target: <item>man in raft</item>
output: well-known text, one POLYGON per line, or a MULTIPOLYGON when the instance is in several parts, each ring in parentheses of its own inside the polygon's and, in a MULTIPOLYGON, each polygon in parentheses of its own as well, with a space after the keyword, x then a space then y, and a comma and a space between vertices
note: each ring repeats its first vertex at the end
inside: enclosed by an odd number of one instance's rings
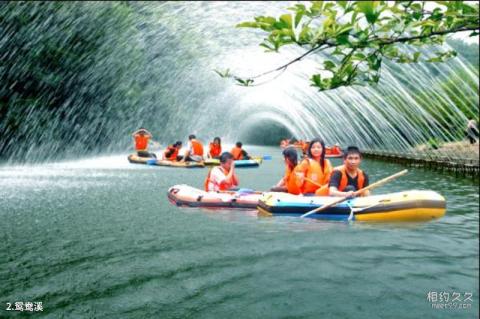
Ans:
MULTIPOLYGON (((329 196, 354 197, 354 192, 369 185, 369 180, 368 175, 359 168, 362 159, 362 155, 358 147, 354 146, 349 146, 343 155, 344 165, 335 168, 330 176, 329 187, 329 196)), ((371 193, 367 190, 360 196, 367 196, 371 193)))
POLYGON ((232 154, 228 152, 223 152, 220 157, 220 165, 213 168, 209 171, 207 177, 205 181, 205 191, 225 191, 238 186, 239 184, 239 180, 234 170, 234 162, 232 154))
POLYGON ((188 148, 184 156, 180 161, 181 162, 190 161, 201 162, 205 159, 203 157, 204 151, 203 144, 198 140, 197 140, 195 135, 191 134, 189 137, 188 148))
POLYGON ((235 147, 233 149, 232 147, 231 154, 233 155, 233 159, 236 160, 248 160, 252 158, 247 154, 247 152, 241 148, 243 144, 240 142, 237 142, 235 147))
POLYGON ((148 152, 148 145, 152 136, 152 134, 144 128, 140 128, 140 129, 136 131, 132 134, 134 141, 135 145, 135 149, 139 157, 156 158, 156 154, 148 152))

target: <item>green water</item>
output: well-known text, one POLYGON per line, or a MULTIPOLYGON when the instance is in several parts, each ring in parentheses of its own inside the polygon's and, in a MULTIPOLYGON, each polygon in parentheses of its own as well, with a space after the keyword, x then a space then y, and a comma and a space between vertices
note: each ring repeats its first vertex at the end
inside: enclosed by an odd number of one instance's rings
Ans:
MULTIPOLYGON (((308 220, 282 217, 259 218, 254 211, 232 211, 177 208, 168 202, 166 192, 169 186, 182 183, 201 187, 207 169, 177 169, 128 164, 126 154, 64 163, 17 167, 0 166, 0 317, 26 316, 25 312, 5 311, 8 302, 42 302, 45 311, 34 314, 50 318, 284 318, 478 318, 479 202, 478 184, 468 180, 417 169, 376 191, 380 193, 413 189, 432 189, 446 196, 448 209, 445 218, 427 223, 413 224, 370 224, 308 220), (428 292, 445 293, 461 293, 461 301, 471 292, 473 302, 466 301, 467 309, 434 309, 427 297, 428 292)), ((238 169, 241 186, 263 190, 276 183, 283 173, 279 148, 251 147, 251 154, 272 154, 273 160, 264 162, 260 168, 238 169)), ((373 182, 405 168, 398 165, 365 160, 363 166, 373 182)))

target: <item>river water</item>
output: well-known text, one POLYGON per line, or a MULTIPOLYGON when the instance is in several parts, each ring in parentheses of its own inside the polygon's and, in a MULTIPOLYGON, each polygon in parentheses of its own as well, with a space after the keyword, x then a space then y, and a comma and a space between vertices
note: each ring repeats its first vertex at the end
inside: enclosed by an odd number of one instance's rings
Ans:
MULTIPOLYGON (((179 208, 168 202, 166 193, 169 186, 183 183, 198 187, 203 185, 207 169, 178 169, 129 164, 125 154, 38 165, 0 166, 0 317, 21 316, 26 312, 6 311, 9 302, 43 302, 43 316, 51 318, 239 318, 473 318, 478 316, 479 208, 478 183, 411 167, 408 174, 376 190, 376 194, 413 189, 429 189, 441 193, 447 200, 447 216, 433 222, 413 224, 369 224, 354 222, 324 221, 283 217, 257 217, 255 211, 238 211, 179 208), (450 304, 450 309, 438 309, 440 304, 450 304)), ((242 187, 264 190, 276 183, 283 173, 283 164, 278 147, 246 147, 253 154, 274 156, 259 167, 237 170, 242 187)), ((401 165, 365 160, 362 167, 369 173, 372 182, 404 169, 401 165)))

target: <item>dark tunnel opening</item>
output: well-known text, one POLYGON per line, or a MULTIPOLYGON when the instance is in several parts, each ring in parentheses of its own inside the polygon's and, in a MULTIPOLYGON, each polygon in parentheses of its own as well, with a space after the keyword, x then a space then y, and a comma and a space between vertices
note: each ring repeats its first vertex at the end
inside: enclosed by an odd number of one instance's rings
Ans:
POLYGON ((280 123, 271 121, 261 121, 254 124, 241 132, 239 140, 246 144, 255 145, 278 145, 282 139, 290 139, 294 135, 291 130, 280 123))

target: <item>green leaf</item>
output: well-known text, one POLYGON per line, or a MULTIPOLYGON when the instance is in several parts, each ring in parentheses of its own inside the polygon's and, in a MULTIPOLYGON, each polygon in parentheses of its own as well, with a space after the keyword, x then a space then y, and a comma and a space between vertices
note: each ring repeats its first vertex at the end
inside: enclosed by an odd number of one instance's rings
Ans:
POLYGON ((352 14, 351 21, 352 26, 356 21, 357 15, 358 17, 358 12, 356 11, 355 10, 352 14))
POLYGON ((244 86, 251 86, 252 83, 253 85, 254 80, 250 79, 245 79, 245 80, 241 78, 237 77, 235 77, 236 82, 237 80, 237 85, 244 86))
POLYGON ((305 6, 306 5, 300 4, 295 4, 295 6, 294 7, 290 7, 286 9, 293 11, 294 12, 298 12, 300 11, 305 12, 307 10, 305 6))
POLYGON ((431 58, 427 60, 425 61, 427 62, 441 62, 444 60, 440 57, 433 57, 435 58, 431 58))
POLYGON ((366 58, 365 54, 364 54, 360 52, 357 52, 359 53, 355 53, 353 56, 353 59, 362 61, 363 60, 367 59, 366 58))
POLYGON ((344 9, 345 9, 348 3, 348 1, 337 1, 338 4, 344 9))
POLYGON ((353 29, 353 25, 351 24, 347 24, 343 26, 341 26, 341 27, 337 32, 337 34, 349 34, 352 29, 353 29))
POLYGON ((303 15, 304 17, 305 11, 298 11, 295 16, 295 27, 297 27, 302 19, 303 15))
POLYGON ((243 22, 236 25, 237 28, 244 27, 254 28, 258 28, 261 26, 256 22, 243 22))
POLYGON ((214 69, 214 73, 215 71, 220 77, 225 78, 231 77, 230 71, 231 70, 227 68, 224 72, 214 69))
POLYGON ((292 18, 291 14, 285 14, 281 16, 279 20, 283 23, 284 27, 281 28, 287 28, 291 29, 292 27, 292 18))
POLYGON ((330 71, 334 69, 335 69, 336 65, 335 63, 329 60, 327 60, 323 62, 324 67, 326 70, 330 70, 330 71))
POLYGON ((368 56, 367 59, 369 66, 371 69, 376 71, 380 68, 381 64, 381 60, 376 54, 372 54, 368 56))
POLYGON ((350 44, 349 37, 349 35, 347 34, 341 34, 336 37, 336 41, 339 45, 343 45, 350 44))
POLYGON ((421 52, 415 52, 413 55, 413 62, 418 62, 419 57, 421 56, 421 52))
POLYGON ((314 1, 311 6, 309 11, 308 9, 306 14, 311 17, 316 16, 323 12, 323 8, 324 2, 322 1, 314 1))
POLYGON ((413 27, 419 27, 417 26, 428 27, 435 27, 439 26, 439 23, 431 20, 423 20, 412 24, 413 27))
POLYGON ((302 29, 302 30, 299 35, 299 41, 306 43, 309 43, 311 40, 311 30, 308 26, 304 26, 302 29))
POLYGON ((356 4, 360 12, 364 13, 365 16, 367 20, 370 24, 374 24, 378 18, 380 12, 376 12, 376 8, 378 4, 376 1, 357 1, 356 4))
POLYGON ((316 74, 312 76, 311 80, 314 84, 316 86, 321 87, 322 85, 322 81, 321 76, 320 74, 316 74))
POLYGON ((266 31, 271 31, 275 29, 274 24, 276 23, 276 19, 272 17, 260 16, 254 18, 257 23, 259 28, 260 28, 266 31))
POLYGON ((260 46, 265 48, 267 49, 266 52, 276 51, 275 48, 276 47, 270 46, 266 43, 261 43, 260 46))
POLYGON ((273 17, 263 16, 257 16, 259 17, 255 17, 255 20, 260 23, 270 24, 271 25, 275 23, 276 21, 277 20, 273 17))

